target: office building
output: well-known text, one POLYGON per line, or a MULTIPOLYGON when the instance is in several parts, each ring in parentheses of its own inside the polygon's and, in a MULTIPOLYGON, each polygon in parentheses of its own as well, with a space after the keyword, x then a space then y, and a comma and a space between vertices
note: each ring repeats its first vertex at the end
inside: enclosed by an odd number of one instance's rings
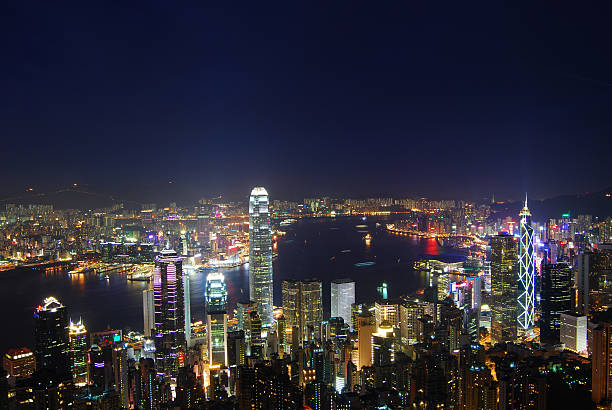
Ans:
POLYGON ((608 323, 601 323, 592 330, 592 338, 593 342, 592 351, 592 400, 597 404, 607 405, 612 399, 612 324, 608 323))
POLYGON ((144 334, 147 338, 152 336, 152 332, 155 327, 155 316, 154 297, 154 293, 153 289, 147 289, 143 291, 143 306, 144 328, 144 334))
POLYGON ((355 282, 350 279, 338 279, 331 282, 331 317, 342 317, 345 323, 349 324, 352 328, 351 312, 352 306, 355 302, 355 282))
POLYGON ((517 337, 517 298, 516 300, 518 275, 517 270, 517 242, 515 237, 505 234, 491 236, 490 243, 491 281, 492 285, 491 290, 491 339, 492 343, 514 341, 517 337))
POLYGON ((357 320, 358 342, 358 346, 357 353, 358 355, 357 366, 359 370, 364 366, 372 366, 372 336, 376 331, 376 325, 374 316, 370 315, 364 313, 364 314, 358 316, 357 320))
POLYGON ((48 297, 36 309, 34 313, 35 327, 35 349, 36 365, 37 371, 45 370, 48 374, 52 374, 55 381, 59 381, 73 379, 70 370, 69 345, 68 334, 68 321, 66 307, 53 297, 48 297))
POLYGON ((77 323, 70 321, 68 330, 70 363, 73 380, 75 386, 84 386, 88 384, 88 358, 87 352, 89 347, 88 343, 87 330, 80 319, 77 323))
POLYGON ((323 320, 322 303, 322 282, 317 280, 306 280, 302 281, 294 280, 286 280, 282 282, 282 299, 283 315, 286 321, 286 326, 291 327, 297 327, 298 331, 298 338, 300 342, 309 341, 320 338, 320 324, 323 320))
POLYGON ((236 307, 237 313, 237 322, 238 320, 237 326, 239 330, 245 330, 245 325, 249 319, 250 312, 257 311, 257 303, 253 301, 249 301, 247 302, 238 302, 236 307))
POLYGON ((185 339, 188 346, 192 345, 191 344, 191 308, 190 285, 190 280, 189 276, 187 272, 183 275, 183 291, 184 299, 183 297, 184 307, 184 325, 185 339))
POLYGON ((418 320, 425 316, 426 304, 413 301, 407 301, 401 303, 399 306, 399 322, 401 342, 404 345, 412 345, 417 343, 418 339, 418 320))
POLYGON ((207 277, 206 288, 206 296, 208 351, 209 364, 212 366, 217 365, 224 366, 228 366, 227 345, 227 291, 223 274, 219 273, 209 273, 207 277))
POLYGON ((374 311, 376 322, 377 328, 381 326, 382 322, 385 321, 389 323, 392 327, 396 328, 400 328, 400 306, 399 302, 386 300, 386 301, 375 302, 374 311))
POLYGON ((251 193, 249 201, 249 283, 250 299, 256 302, 260 318, 264 327, 268 327, 272 324, 273 318, 273 277, 272 254, 271 224, 269 212, 269 200, 267 191, 262 187, 254 187, 251 193))
POLYGON ((531 214, 528 208, 526 197, 524 206, 519 215, 520 221, 519 260, 518 280, 517 303, 518 313, 517 320, 519 331, 522 334, 529 332, 533 329, 535 318, 534 314, 535 304, 535 261, 534 234, 531 222, 531 214))
POLYGON ((587 316, 581 315, 576 315, 572 313, 560 313, 560 342, 564 344, 565 348, 579 354, 583 355, 587 355, 587 327, 588 325, 587 316))
POLYGON ((560 342, 560 332, 561 322, 560 315, 563 313, 570 313, 572 309, 572 287, 573 281, 571 268, 565 263, 542 264, 541 314, 540 325, 540 337, 542 342, 548 344, 556 344, 560 342))
POLYGON ((155 266, 153 270, 153 282, 155 313, 155 335, 156 355, 155 364, 157 372, 167 377, 177 378, 179 366, 178 362, 179 352, 184 352, 186 348, 185 329, 185 321, 182 259, 174 250, 164 250, 155 258, 155 266))
POLYGON ((9 377, 12 377, 17 379, 28 378, 32 376, 36 369, 36 362, 34 354, 30 349, 23 347, 24 348, 9 349, 3 358, 3 367, 9 377))

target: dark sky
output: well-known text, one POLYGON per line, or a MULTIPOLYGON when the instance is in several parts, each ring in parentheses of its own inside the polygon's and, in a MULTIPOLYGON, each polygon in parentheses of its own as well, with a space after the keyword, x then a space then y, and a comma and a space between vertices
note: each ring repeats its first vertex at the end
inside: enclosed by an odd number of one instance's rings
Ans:
POLYGON ((162 193, 171 179, 194 198, 215 192, 245 196, 253 185, 265 185, 274 197, 298 197, 316 193, 362 195, 378 193, 476 198, 495 193, 497 198, 520 197, 524 191, 541 198, 564 193, 583 192, 609 186, 612 125, 612 16, 608 5, 585 2, 508 2, 438 2, 434 1, 346 2, 217 2, 218 7, 200 7, 209 2, 78 2, 67 8, 65 2, 4 2, 0 19, 0 119, 1 161, 0 194, 19 192, 30 186, 43 191, 75 183, 132 196, 159 186, 162 193))

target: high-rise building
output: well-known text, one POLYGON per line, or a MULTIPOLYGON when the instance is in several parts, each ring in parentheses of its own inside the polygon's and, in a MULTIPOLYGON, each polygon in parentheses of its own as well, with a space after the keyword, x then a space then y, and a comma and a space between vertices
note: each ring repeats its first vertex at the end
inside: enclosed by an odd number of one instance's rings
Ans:
POLYGON ((592 350, 592 399, 597 404, 608 404, 612 399, 612 324, 608 323, 601 323, 593 329, 592 334, 593 345, 592 350))
POLYGON ((87 352, 88 348, 87 335, 87 330, 80 319, 77 323, 70 321, 68 331, 69 341, 70 363, 73 381, 76 386, 85 386, 88 382, 88 363, 87 352))
POLYGON ((572 313, 560 313, 560 342, 565 344, 565 348, 579 354, 586 355, 587 349, 587 316, 576 315, 572 313))
POLYGON ((35 325, 35 347, 36 365, 37 371, 45 370, 49 373, 54 375, 53 377, 56 381, 73 379, 70 370, 69 345, 68 334, 68 321, 66 309, 55 297, 48 297, 36 309, 34 313, 35 325))
POLYGON ((309 341, 314 338, 320 338, 320 324, 323 320, 322 303, 322 282, 314 279, 305 281, 291 280, 286 280, 282 282, 282 302, 283 312, 286 322, 286 326, 298 328, 298 337, 300 342, 309 341))
POLYGON ((227 343, 227 293, 223 273, 214 273, 209 273, 207 277, 206 288, 207 329, 208 345, 208 356, 210 365, 228 366, 227 343))
POLYGON ((375 302, 375 306, 374 310, 377 328, 380 327, 382 322, 385 321, 389 323, 393 328, 400 328, 400 306, 398 302, 394 301, 387 300, 385 301, 375 302))
POLYGON ((237 325, 239 330, 245 330, 245 326, 249 319, 250 311, 257 311, 257 302, 253 301, 249 301, 247 302, 238 302, 236 307, 238 324, 237 325))
POLYGON ((36 369, 36 361, 33 352, 24 347, 25 348, 9 349, 3 358, 3 367, 9 377, 20 378, 30 378, 36 369))
POLYGON ((578 254, 576 258, 576 282, 578 290, 578 296, 577 309, 579 313, 592 317, 595 312, 607 310, 609 306, 612 306, 612 252, 608 249, 603 249, 601 245, 597 252, 586 252, 578 254))
POLYGON ((425 315, 426 304, 412 301, 407 301, 399 304, 399 325, 400 329, 401 343, 405 345, 412 345, 417 343, 418 339, 418 320, 425 315))
POLYGON ((342 317, 346 323, 352 326, 351 315, 351 308, 355 301, 355 282, 351 279, 338 279, 331 282, 331 317, 342 317))
POLYGON ((144 328, 144 334, 147 338, 152 336, 152 331, 155 327, 155 314, 154 297, 154 293, 153 289, 145 289, 143 292, 143 306, 144 328))
POLYGON ((125 343, 119 343, 113 346, 112 357, 115 389, 119 396, 119 400, 122 408, 126 409, 129 408, 129 397, 130 393, 129 376, 128 353, 125 343))
POLYGON ((185 339, 188 346, 191 346, 191 309, 190 286, 190 278, 188 273, 183 274, 183 284, 184 304, 185 320, 184 324, 185 334, 185 339))
POLYGON ((543 343, 556 344, 560 342, 560 329, 561 323, 560 314, 571 312, 572 306, 572 295, 571 293, 573 281, 571 268, 565 263, 557 263, 553 264, 542 264, 542 271, 541 308, 542 313, 540 323, 540 338, 543 343))
POLYGON ((358 369, 360 369, 364 366, 372 366, 372 336, 376 331, 375 317, 365 313, 358 316, 357 320, 358 342, 358 369))
POLYGON ((166 376, 176 378, 178 374, 178 362, 179 352, 186 350, 185 332, 184 287, 182 264, 182 259, 174 250, 163 250, 156 258, 155 267, 153 271, 153 282, 155 313, 155 333, 156 357, 155 364, 157 372, 166 376))
POLYGON ((517 273, 517 243, 515 237, 505 234, 491 236, 490 243, 491 279, 492 286, 491 289, 491 339, 493 343, 509 341, 514 341, 517 336, 517 303, 516 298, 518 274, 517 273))
POLYGON ((262 187, 254 187, 251 193, 249 201, 249 283, 250 299, 257 302, 259 315, 264 327, 268 327, 272 324, 273 318, 273 278, 271 224, 269 212, 269 200, 267 191, 262 187))
POLYGON ((531 224, 531 214, 528 208, 526 197, 524 207, 519 214, 520 218, 519 264, 519 270, 517 298, 517 302, 518 314, 517 318, 519 331, 523 334, 532 330, 534 325, 535 291, 535 264, 534 233, 531 224))

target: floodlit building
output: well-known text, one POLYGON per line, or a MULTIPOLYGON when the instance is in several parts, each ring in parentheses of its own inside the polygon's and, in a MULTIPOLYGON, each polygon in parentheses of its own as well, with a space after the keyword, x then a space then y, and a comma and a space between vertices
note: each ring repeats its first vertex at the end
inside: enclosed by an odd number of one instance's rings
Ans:
POLYGON ((69 341, 70 363, 74 384, 77 386, 84 386, 88 384, 88 363, 87 352, 88 348, 87 335, 87 330, 80 319, 77 323, 70 321, 68 331, 69 341))
POLYGON ((228 366, 227 343, 227 292, 224 277, 222 273, 211 273, 207 275, 206 290, 207 329, 209 364, 212 366, 217 365, 228 366))
POLYGON ((490 245, 491 277, 492 288, 491 289, 491 339, 493 343, 508 341, 514 341, 517 336, 517 298, 516 300, 518 274, 517 273, 517 241, 515 237, 505 234, 491 236, 490 245))
POLYGON ((522 334, 532 331, 535 320, 534 312, 535 306, 535 263, 534 232, 531 223, 531 214, 528 208, 526 197, 524 207, 519 214, 520 218, 519 262, 517 302, 518 314, 517 318, 519 330, 522 334))
POLYGON ((155 364, 157 372, 168 377, 178 377, 178 361, 179 353, 186 350, 185 328, 184 289, 182 259, 174 250, 163 250, 157 258, 153 272, 153 282, 155 317, 155 335, 156 355, 155 364))
POLYGON ((302 281, 292 280, 286 280, 282 282, 282 302, 283 312, 286 322, 286 326, 298 328, 298 337, 300 342, 313 340, 315 338, 320 338, 320 325, 323 319, 322 300, 322 282, 317 280, 306 280, 302 281))
POLYGON ((249 201, 249 283, 250 299, 257 302, 259 315, 264 327, 268 327, 272 324, 273 318, 273 277, 271 225, 269 211, 269 200, 267 191, 262 187, 254 187, 251 193, 249 201))
POLYGON ((586 355, 587 351, 587 329, 588 323, 587 316, 581 315, 577 315, 570 313, 560 313, 560 342, 564 344, 566 349, 573 351, 582 355, 586 355))
POLYGON ((351 316, 352 306, 355 302, 355 282, 351 279, 338 279, 331 282, 331 317, 342 317, 345 323, 350 324, 352 330, 352 323, 351 316))

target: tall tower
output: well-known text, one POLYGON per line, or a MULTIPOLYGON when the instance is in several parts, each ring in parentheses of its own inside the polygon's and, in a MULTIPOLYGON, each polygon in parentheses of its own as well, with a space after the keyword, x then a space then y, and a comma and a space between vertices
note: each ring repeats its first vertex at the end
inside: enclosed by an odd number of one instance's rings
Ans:
POLYGON ((227 294, 223 273, 209 273, 207 277, 206 290, 206 298, 207 320, 208 353, 209 365, 215 365, 228 366, 227 343, 227 294))
POLYGON ((315 338, 320 338, 320 325, 323 319, 322 306, 322 282, 318 280, 313 279, 304 281, 292 280, 286 280, 282 282, 282 299, 283 313, 286 320, 286 326, 291 327, 296 326, 298 329, 298 337, 301 342, 312 339, 313 333, 315 338))
POLYGON ((346 323, 350 324, 352 329, 352 319, 351 315, 352 309, 352 304, 355 303, 355 282, 351 279, 339 279, 331 282, 331 317, 342 317, 346 323))
POLYGON ((517 317, 516 313, 517 307, 516 299, 517 291, 517 242, 515 237, 507 234, 491 236, 490 243, 491 289, 491 335, 492 343, 514 341, 517 335, 517 317))
POLYGON ((155 319, 156 371, 168 377, 176 378, 178 374, 178 361, 179 351, 185 351, 186 347, 185 332, 185 321, 182 258, 173 250, 163 250, 157 258, 153 272, 153 282, 155 319))
POLYGON ((34 314, 35 324, 35 348, 36 366, 37 370, 47 370, 52 374, 56 381, 68 380, 72 379, 70 368, 68 328, 68 322, 66 308, 55 297, 48 297, 36 309, 34 314))
POLYGON ((249 203, 249 283, 250 299, 257 302, 259 315, 263 326, 268 327, 272 324, 273 318, 273 286, 272 247, 268 192, 262 187, 254 187, 251 193, 249 203))
POLYGON ((81 320, 75 323, 71 321, 68 329, 69 341, 70 362, 74 385, 81 387, 88 384, 88 365, 87 352, 88 348, 87 337, 87 331, 81 320))
POLYGON ((571 267, 565 263, 556 263, 554 264, 542 264, 542 271, 541 309, 540 328, 540 338, 542 342, 552 344, 558 344, 560 340, 561 314, 566 313, 571 313, 572 307, 572 289, 573 281, 571 267))
POLYGON ((518 329, 520 333, 526 333, 533 329, 534 323, 535 291, 535 264, 534 233, 531 224, 531 214, 527 206, 527 198, 526 196, 524 206, 519 214, 520 218, 519 268, 519 274, 517 298, 518 304, 518 329))

